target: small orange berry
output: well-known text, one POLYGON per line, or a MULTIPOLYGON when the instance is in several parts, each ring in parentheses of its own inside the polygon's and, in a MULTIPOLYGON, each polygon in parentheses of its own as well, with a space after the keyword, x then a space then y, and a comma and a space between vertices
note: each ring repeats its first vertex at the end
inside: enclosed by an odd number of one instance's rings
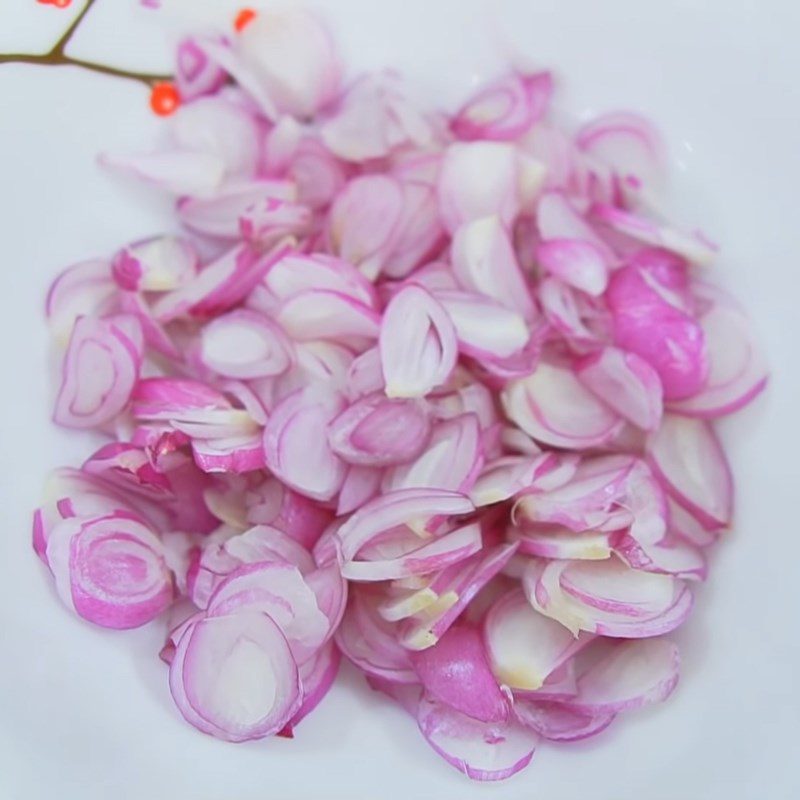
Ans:
POLYGON ((243 8, 238 13, 234 21, 234 27, 237 32, 241 32, 248 25, 254 20, 257 15, 256 11, 251 8, 243 8))
POLYGON ((167 116, 173 114, 180 104, 180 96, 176 87, 171 82, 160 82, 153 85, 150 98, 150 106, 154 113, 161 116, 167 116))
POLYGON ((45 5, 51 5, 55 6, 59 8, 65 8, 71 5, 72 0, 37 0, 38 3, 45 5))

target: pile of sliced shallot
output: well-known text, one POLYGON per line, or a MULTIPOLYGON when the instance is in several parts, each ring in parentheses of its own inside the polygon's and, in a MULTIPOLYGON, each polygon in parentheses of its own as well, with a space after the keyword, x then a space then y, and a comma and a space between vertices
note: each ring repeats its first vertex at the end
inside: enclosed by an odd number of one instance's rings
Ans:
POLYGON ((66 606, 95 625, 123 630, 166 618, 170 627, 161 656, 169 666, 169 687, 180 714, 200 731, 235 742, 291 733, 330 690, 342 654, 410 714, 433 750, 475 780, 502 779, 526 766, 540 740, 573 741, 601 732, 623 712, 666 699, 678 682, 678 649, 666 637, 692 610, 692 583, 706 579, 708 549, 732 521, 733 481, 712 422, 741 408, 766 386, 766 369, 739 304, 706 279, 716 248, 700 235, 674 229, 651 213, 665 164, 660 138, 646 121, 632 114, 607 114, 570 133, 550 122, 551 74, 508 74, 480 91, 453 115, 418 109, 395 73, 367 75, 344 85, 335 47, 321 22, 303 11, 261 11, 230 36, 188 39, 179 46, 176 81, 183 102, 166 124, 172 141, 165 150, 102 160, 173 194, 182 235, 159 235, 67 269, 53 282, 46 312, 64 360, 54 419, 65 428, 97 430, 109 440, 79 467, 54 471, 34 520, 34 544, 66 606))

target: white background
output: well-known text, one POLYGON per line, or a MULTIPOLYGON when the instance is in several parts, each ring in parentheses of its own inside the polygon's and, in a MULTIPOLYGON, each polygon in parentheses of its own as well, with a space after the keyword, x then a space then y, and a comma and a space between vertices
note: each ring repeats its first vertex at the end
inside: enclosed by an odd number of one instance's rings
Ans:
MULTIPOLYGON (((391 65, 408 72, 428 100, 453 103, 468 87, 500 70, 511 54, 558 70, 561 107, 576 115, 628 107, 651 113, 666 133, 677 163, 674 192, 682 221, 697 223, 725 247, 714 275, 748 302, 775 374, 767 396, 723 427, 739 486, 735 528, 714 554, 710 583, 698 592, 696 612, 681 634, 684 677, 669 703, 619 721, 594 741, 564 747, 542 746, 529 769, 503 785, 471 785, 430 751, 411 722, 346 668, 333 692, 290 741, 280 739, 234 746, 209 739, 183 723, 170 704, 164 665, 155 657, 163 636, 158 626, 130 633, 101 632, 61 609, 29 546, 29 515, 48 467, 76 461, 90 449, 87 440, 57 431, 48 423, 51 396, 42 301, 49 279, 63 265, 165 227, 168 207, 145 190, 104 175, 93 162, 97 151, 147 148, 159 125, 147 109, 146 89, 136 84, 68 69, 0 65, 0 431, 0 732, 0 799, 5 800, 162 800, 294 800, 298 798, 526 798, 611 800, 697 798, 788 800, 800 796, 800 713, 798 629, 800 560, 798 440, 800 308, 798 193, 800 186, 799 5, 791 0, 603 0, 497 0, 493 14, 478 0, 332 0, 319 4, 340 36, 343 50, 353 69, 391 65)), ((100 0, 73 43, 74 54, 154 71, 169 65, 163 14, 137 8, 134 0, 100 0)), ((66 12, 27 0, 1 0, 0 51, 45 49, 81 3, 66 12)), ((229 22, 234 2, 166 2, 167 11, 180 4, 229 22)))

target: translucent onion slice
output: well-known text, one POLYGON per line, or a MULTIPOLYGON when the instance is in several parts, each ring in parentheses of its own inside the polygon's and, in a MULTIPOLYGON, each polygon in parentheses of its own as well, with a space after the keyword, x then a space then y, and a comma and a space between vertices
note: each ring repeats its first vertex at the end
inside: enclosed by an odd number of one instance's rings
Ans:
POLYGON ((618 713, 665 700, 675 688, 678 680, 679 656, 677 647, 671 642, 662 638, 627 640, 616 645, 607 656, 592 666, 578 678, 576 696, 564 701, 564 706, 575 711, 596 716, 618 713))
POLYGON ((622 424, 618 416, 592 393, 585 389, 573 372, 567 368, 541 362, 529 376, 511 382, 503 391, 501 397, 506 413, 513 422, 536 440, 549 445, 574 449, 582 449, 598 446, 610 440, 620 431, 622 424))
POLYGON ((445 704, 424 697, 420 702, 417 719, 421 731, 432 748, 450 764, 469 777, 478 780, 502 780, 516 773, 529 764, 539 740, 539 735, 513 720, 503 723, 491 723, 481 722, 458 712, 445 704))
POLYGON ((457 351, 457 342, 455 329, 445 309, 430 294, 420 287, 408 286, 392 298, 384 313, 380 331, 379 346, 383 373, 386 383, 386 394, 390 397, 421 397, 446 381, 455 366, 457 351))
POLYGON ((170 666, 170 689, 178 709, 188 722, 204 732, 229 741, 237 742, 266 737, 279 732, 301 707, 302 692, 297 668, 286 641, 278 626, 267 615, 257 611, 243 611, 235 614, 198 619, 186 627, 177 643, 174 657, 170 666))
POLYGON ((533 690, 541 688, 548 676, 583 646, 588 640, 584 637, 576 638, 569 630, 533 609, 520 589, 501 597, 490 609, 484 621, 484 636, 492 670, 498 680, 512 689, 533 690))
POLYGON ((712 428, 704 421, 666 414, 660 428, 651 438, 648 444, 648 459, 656 475, 672 498, 700 521, 703 526, 710 530, 725 527, 732 521, 733 483, 730 469, 720 444, 712 428))
POLYGON ((126 407, 136 384, 141 367, 143 345, 141 328, 137 320, 132 317, 102 320, 89 317, 80 317, 75 324, 63 365, 62 382, 56 402, 53 421, 64 426, 74 428, 86 428, 95 427, 111 421, 126 407), (122 322, 130 322, 134 327, 123 326, 122 322))
POLYGON ((46 544, 47 563, 53 573, 60 599, 78 615, 100 626, 118 629, 138 627, 154 619, 171 604, 174 592, 172 577, 166 563, 164 548, 158 536, 136 516, 121 509, 100 516, 67 518, 55 525, 49 532, 46 544))

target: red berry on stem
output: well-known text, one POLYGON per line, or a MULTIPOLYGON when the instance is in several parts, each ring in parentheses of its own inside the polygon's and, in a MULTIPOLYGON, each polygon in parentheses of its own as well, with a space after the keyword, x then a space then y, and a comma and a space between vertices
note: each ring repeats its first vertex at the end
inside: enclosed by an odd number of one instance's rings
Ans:
POLYGON ((248 25, 254 20, 257 15, 256 11, 251 8, 243 8, 238 13, 234 21, 234 27, 237 32, 241 32, 248 25))
POLYGON ((173 114, 180 104, 180 96, 176 87, 171 82, 160 82, 153 85, 150 98, 150 105, 154 113, 164 117, 173 114))

